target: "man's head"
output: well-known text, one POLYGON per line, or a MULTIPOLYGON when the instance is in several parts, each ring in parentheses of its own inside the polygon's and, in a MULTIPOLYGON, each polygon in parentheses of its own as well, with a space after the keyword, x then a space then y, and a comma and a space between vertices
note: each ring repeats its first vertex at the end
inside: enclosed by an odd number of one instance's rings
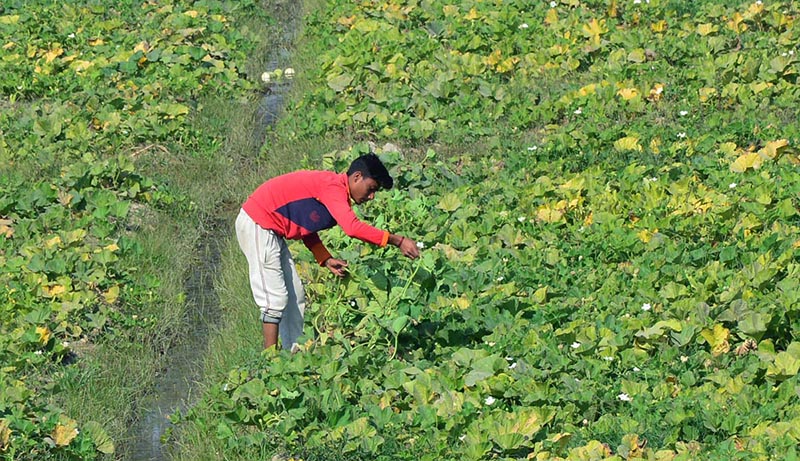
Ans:
POLYGON ((351 197, 355 203, 360 204, 374 199, 375 192, 381 189, 387 190, 392 188, 393 184, 393 180, 386 168, 377 156, 373 152, 359 157, 352 162, 347 172, 350 194, 351 197))

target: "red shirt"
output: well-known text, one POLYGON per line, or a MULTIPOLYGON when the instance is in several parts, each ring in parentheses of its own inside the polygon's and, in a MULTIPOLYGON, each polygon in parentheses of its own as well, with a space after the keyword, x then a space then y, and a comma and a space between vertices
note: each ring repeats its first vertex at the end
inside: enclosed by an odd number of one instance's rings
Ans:
POLYGON ((389 232, 378 229, 360 221, 352 210, 347 175, 326 171, 297 171, 272 178, 257 188, 242 205, 245 212, 260 226, 273 231, 284 238, 293 240, 302 239, 304 243, 313 253, 317 261, 322 264, 330 255, 318 236, 318 231, 330 228, 338 224, 347 235, 375 245, 384 246, 388 243, 389 232))

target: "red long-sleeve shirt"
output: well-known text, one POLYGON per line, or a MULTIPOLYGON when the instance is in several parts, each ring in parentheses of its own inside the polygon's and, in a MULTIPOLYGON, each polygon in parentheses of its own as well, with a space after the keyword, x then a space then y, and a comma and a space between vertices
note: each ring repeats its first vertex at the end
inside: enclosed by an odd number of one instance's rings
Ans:
POLYGON ((331 256, 319 238, 318 231, 330 228, 338 224, 348 236, 383 247, 388 243, 389 232, 381 230, 360 221, 352 210, 347 175, 326 171, 309 171, 303 170, 275 177, 265 182, 252 193, 242 206, 245 212, 259 225, 291 240, 301 239, 314 255, 316 260, 321 264, 331 256))

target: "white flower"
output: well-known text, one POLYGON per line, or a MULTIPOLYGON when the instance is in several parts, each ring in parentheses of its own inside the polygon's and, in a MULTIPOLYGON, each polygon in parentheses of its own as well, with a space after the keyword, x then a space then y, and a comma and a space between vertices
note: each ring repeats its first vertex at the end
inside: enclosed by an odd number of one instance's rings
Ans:
POLYGON ((756 5, 760 5, 762 4, 762 0, 757 0, 756 3, 756 5))
POLYGON ((636 4, 640 4, 641 2, 641 0, 634 0, 633 3, 636 4))
POLYGON ((786 52, 784 52, 780 54, 782 55, 780 56, 784 57, 788 56, 788 53, 786 52))
POLYGON ((787 53, 790 55, 794 55, 794 50, 791 50, 787 53))
POLYGON ((497 277, 496 281, 499 282, 503 281, 504 279, 504 277, 502 276, 498 276, 500 277, 497 277))
POLYGON ((688 357, 686 356, 681 356, 680 358, 681 362, 685 363, 686 362, 688 361, 688 357))
POLYGON ((423 242, 417 242, 416 245, 419 249, 423 249, 425 246, 423 242))
POLYGON ((625 393, 622 393, 617 396, 619 400, 628 402, 632 400, 630 396, 629 395, 625 393))
POLYGON ((579 348, 582 345, 578 342, 573 342, 571 345, 572 348, 575 349, 579 348))
POLYGON ((461 435, 459 438, 460 441, 464 441, 466 439, 466 435, 464 434, 465 435, 461 435))
POLYGON ((685 116, 689 113, 687 112, 689 111, 683 110, 679 112, 679 115, 681 116, 685 116))
POLYGON ((647 311, 651 310, 652 307, 650 303, 644 303, 641 307, 641 308, 643 311, 647 311))
POLYGON ((271 81, 271 77, 270 72, 266 72, 266 71, 261 74, 261 80, 266 83, 268 83, 271 81))
POLYGON ((287 79, 292 79, 295 74, 295 70, 292 68, 286 68, 284 71, 284 75, 285 75, 287 79))
POLYGON ((66 348, 69 347, 69 342, 65 341, 63 341, 62 344, 62 346, 66 348))
POLYGON ((603 360, 610 362, 614 360, 614 357, 610 356, 605 356, 604 355, 603 360))
POLYGON ((511 369, 515 369, 517 367, 517 363, 515 361, 514 363, 510 364, 508 368, 511 369))
POLYGON ((582 114, 582 110, 583 109, 579 108, 574 111, 574 114, 578 114, 578 115, 582 114))
POLYGON ((731 189, 735 189, 733 188, 737 187, 737 183, 732 183, 727 186, 731 189))
POLYGON ((519 29, 527 29, 529 27, 527 23, 524 23, 519 25, 519 29))
POLYGON ((229 389, 229 385, 227 382, 223 387, 223 391, 228 391, 229 389))
POLYGON ((496 343, 492 341, 488 342, 487 345, 491 347, 495 346, 496 343))
POLYGON ((523 216, 518 217, 517 219, 520 223, 524 222, 526 218, 523 216))
POLYGON ((681 132, 677 134, 677 137, 682 139, 686 137, 686 133, 685 132, 681 132))
POLYGON ((527 148, 528 151, 534 151, 538 149, 538 147, 536 146, 532 146, 527 148))
POLYGON ((70 38, 75 38, 76 34, 75 36, 75 33, 71 33, 67 36, 70 38))
POLYGON ((557 2, 553 1, 550 2, 550 7, 553 8, 555 8, 557 6, 557 2))
POLYGON ((506 359, 505 360, 509 361, 513 361, 514 360, 513 357, 508 356, 504 358, 506 359))
POLYGON ((635 366, 632 370, 635 372, 637 372, 641 371, 640 368, 636 367, 635 366))
POLYGON ((492 396, 488 396, 484 401, 485 404, 488 405, 492 405, 496 400, 492 396))
POLYGON ((36 355, 42 355, 43 353, 43 351, 39 350, 38 350, 33 353, 36 355))

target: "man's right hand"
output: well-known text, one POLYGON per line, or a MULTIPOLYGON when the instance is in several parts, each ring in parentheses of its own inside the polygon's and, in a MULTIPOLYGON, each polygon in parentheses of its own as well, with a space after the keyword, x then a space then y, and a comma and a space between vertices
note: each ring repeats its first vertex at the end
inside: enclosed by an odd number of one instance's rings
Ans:
POLYGON ((330 257, 326 260, 324 264, 329 270, 340 278, 344 277, 347 273, 346 269, 348 265, 346 261, 330 257))

